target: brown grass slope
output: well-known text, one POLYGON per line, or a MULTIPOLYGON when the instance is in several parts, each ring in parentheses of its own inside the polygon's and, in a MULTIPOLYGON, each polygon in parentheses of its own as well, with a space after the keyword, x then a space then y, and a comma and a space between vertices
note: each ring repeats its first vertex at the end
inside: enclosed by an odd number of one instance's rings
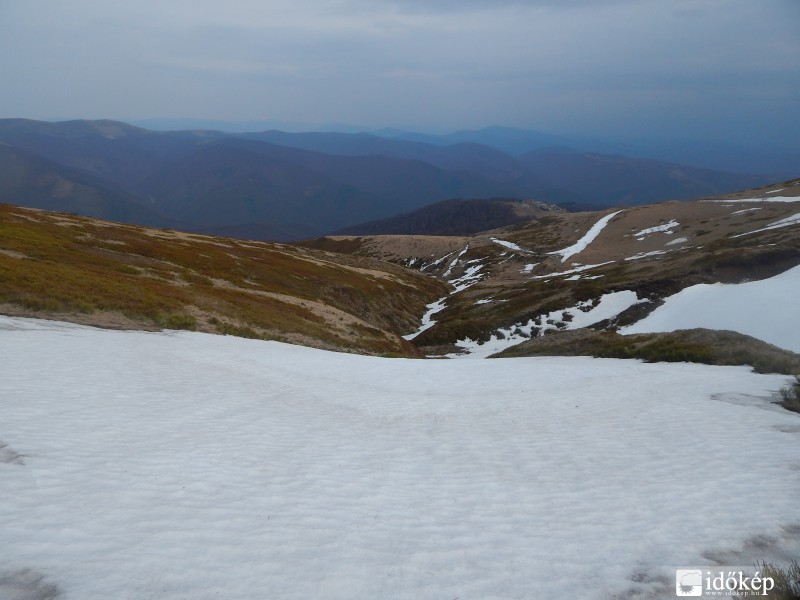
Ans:
POLYGON ((285 341, 334 350, 376 354, 417 356, 417 350, 399 336, 414 329, 426 303, 446 293, 446 285, 411 270, 374 260, 270 243, 250 242, 119 224, 95 219, 0 204, 0 312, 73 321, 102 326, 185 329, 285 341))
POLYGON ((445 309, 435 315, 436 324, 413 340, 427 353, 452 351, 454 342, 461 339, 486 340, 500 328, 512 328, 540 315, 599 298, 602 294, 629 289, 651 302, 636 305, 611 322, 598 325, 607 329, 634 322, 661 304, 664 298, 696 283, 734 283, 767 278, 800 264, 800 224, 763 230, 800 212, 800 202, 763 202, 763 198, 800 195, 800 180, 794 180, 729 195, 688 202, 678 201, 622 209, 586 248, 563 261, 555 252, 573 245, 602 217, 619 209, 594 212, 546 214, 524 223, 471 236, 340 236, 307 242, 313 247, 413 265, 428 274, 451 279, 462 274, 470 260, 483 264, 480 282, 448 298, 445 309), (501 240, 517 244, 522 250, 512 250, 492 240, 501 240), (454 267, 451 261, 461 250, 466 250, 454 267), (641 232, 672 224, 667 231, 641 232))

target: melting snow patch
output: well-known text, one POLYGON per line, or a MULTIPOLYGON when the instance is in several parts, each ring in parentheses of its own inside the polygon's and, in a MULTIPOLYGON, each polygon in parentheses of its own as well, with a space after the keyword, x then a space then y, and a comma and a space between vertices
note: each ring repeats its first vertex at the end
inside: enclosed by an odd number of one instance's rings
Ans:
POLYGON ((636 260, 652 256, 667 254, 667 251, 659 250, 654 251, 638 253, 630 257, 625 258, 626 261, 636 260))
POLYGON ((425 271, 425 270, 439 265, 459 250, 454 251, 449 253, 429 263, 420 269, 421 271, 425 271))
POLYGON ((574 244, 564 249, 547 253, 553 255, 561 255, 563 263, 572 256, 581 252, 596 238, 605 227, 611 219, 623 210, 620 210, 605 216, 592 226, 587 233, 574 244))
POLYGON ((446 271, 443 275, 443 277, 447 277, 451 272, 454 267, 458 262, 461 257, 468 251, 470 245, 466 245, 460 252, 452 262, 451 262, 446 271))
POLYGON ((665 243, 665 246, 669 246, 674 245, 681 244, 685 243, 689 241, 689 239, 685 237, 680 237, 671 240, 665 243))
POLYGON ((737 331, 757 338, 794 352, 800 352, 800 313, 797 309, 797 291, 800 287, 800 265, 769 279, 738 284, 700 284, 689 287, 666 299, 664 303, 644 319, 619 331, 624 334, 673 331, 681 329, 702 328, 737 331))
POLYGON ((751 207, 745 209, 739 210, 732 213, 730 214, 735 215, 744 213, 748 213, 763 209, 763 207, 751 207))
POLYGON ((451 293, 457 293, 479 282, 483 276, 480 272, 485 265, 481 264, 477 264, 469 267, 466 269, 461 277, 451 280, 450 283, 455 286, 455 290, 451 293))
POLYGON ((671 230, 678 226, 680 223, 673 219, 671 221, 665 224, 644 229, 632 235, 640 241, 650 234, 660 232, 666 233, 671 235, 673 232, 669 230, 671 230))
POLYGON ((527 273, 531 273, 533 270, 539 263, 531 263, 524 265, 524 266, 520 271, 520 273, 527 274, 527 273))
POLYGON ((552 273, 546 275, 532 276, 532 279, 546 279, 554 277, 576 273, 581 272, 602 266, 614 263, 616 261, 607 261, 603 263, 584 265, 567 271, 552 273))
POLYGON ((576 274, 569 277, 564 278, 564 281, 568 281, 587 280, 597 279, 603 277, 603 275, 592 276, 576 274))
POLYGON ((512 250, 524 252, 530 252, 523 249, 515 243, 499 239, 492 237, 491 240, 494 243, 510 249, 512 250))
POLYGON ((432 319, 432 316, 445 308, 445 303, 448 297, 446 296, 436 301, 431 303, 426 306, 427 310, 425 314, 423 315, 421 324, 417 331, 403 336, 402 337, 407 340, 412 340, 420 334, 431 327, 437 322, 432 319))
POLYGON ((456 345, 466 353, 450 357, 484 358, 521 343, 535 334, 539 335, 548 330, 569 330, 583 328, 614 317, 636 304, 648 301, 638 299, 637 294, 629 290, 604 294, 595 304, 591 302, 582 302, 570 308, 553 311, 549 313, 540 315, 524 323, 515 324, 507 328, 499 329, 487 341, 482 343, 467 338, 457 341, 456 345))
POLYGON ((481 299, 477 301, 476 300, 475 305, 480 305, 492 303, 495 301, 492 299, 481 299))
POLYGON ((731 236, 734 237, 740 237, 756 233, 784 227, 794 225, 800 224, 800 213, 799 213, 772 223, 763 228, 748 232, 731 236))
POLYGON ((796 202, 800 202, 800 196, 794 196, 790 197, 782 196, 776 196, 774 197, 763 197, 743 199, 708 200, 708 202, 727 203, 752 203, 775 202, 787 203, 796 202))

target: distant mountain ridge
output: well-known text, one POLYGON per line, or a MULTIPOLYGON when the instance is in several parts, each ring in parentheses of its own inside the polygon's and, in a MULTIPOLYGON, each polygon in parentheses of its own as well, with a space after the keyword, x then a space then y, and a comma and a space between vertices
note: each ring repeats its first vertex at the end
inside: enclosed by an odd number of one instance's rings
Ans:
POLYGON ((78 214, 110 220, 146 225, 177 226, 178 223, 156 209, 146 206, 134 195, 90 173, 57 163, 29 152, 0 143, 0 199, 16 199, 17 204, 45 209, 78 214))
POLYGON ((333 235, 417 235, 462 236, 507 226, 550 214, 564 211, 558 207, 534 201, 523 201, 514 199, 492 198, 490 199, 451 199, 431 204, 412 212, 385 219, 350 226, 337 231, 333 235))
MULTIPOLYGON (((516 157, 480 143, 481 139, 507 139, 511 143, 553 143, 560 140, 529 132, 499 128, 455 134, 432 143, 423 136, 391 138, 368 134, 318 133, 297 134, 281 132, 229 133, 218 131, 151 131, 114 121, 71 121, 56 123, 4 118, 0 123, 0 142, 28 156, 50 161, 50 169, 69 168, 74 179, 82 172, 82 197, 114 197, 115 210, 88 212, 86 201, 68 200, 54 191, 48 195, 45 171, 28 169, 29 179, 0 189, 0 202, 67 211, 138 223, 196 231, 239 231, 280 241, 317 236, 355 224, 410 212, 432 203, 453 198, 517 198, 564 204, 572 208, 599 208, 723 193, 767 182, 763 176, 718 172, 661 162, 577 152, 569 149, 542 148, 516 157)), ((1 160, 13 162, 8 151, 1 160)))

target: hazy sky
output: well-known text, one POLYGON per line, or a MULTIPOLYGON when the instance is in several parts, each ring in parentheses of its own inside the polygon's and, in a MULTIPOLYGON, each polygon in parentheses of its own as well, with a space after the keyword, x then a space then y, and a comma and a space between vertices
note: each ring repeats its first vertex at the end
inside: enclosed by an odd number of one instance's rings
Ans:
POLYGON ((791 142, 800 139, 800 0, 225 0, 138 0, 123 3, 106 0, 0 0, 0 117, 57 118, 120 118, 184 117, 242 121, 264 119, 315 124, 338 122, 369 127, 390 126, 430 130, 476 128, 494 124, 532 128, 555 133, 646 134, 791 142))

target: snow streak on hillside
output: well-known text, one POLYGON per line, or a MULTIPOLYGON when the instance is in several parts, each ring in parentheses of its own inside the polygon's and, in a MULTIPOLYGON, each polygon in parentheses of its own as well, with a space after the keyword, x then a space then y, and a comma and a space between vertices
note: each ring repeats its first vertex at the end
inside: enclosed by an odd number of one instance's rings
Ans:
MULTIPOLYGON (((426 312, 422 317, 420 326, 415 332, 401 336, 407 340, 412 340, 437 323, 432 317, 446 308, 447 300, 453 295, 458 293, 479 282, 485 275, 482 271, 486 265, 483 258, 475 259, 464 262, 460 259, 469 249, 469 245, 466 245, 451 262, 442 276, 453 288, 448 295, 426 305, 426 312), (453 270, 458 267, 463 267, 463 272, 458 276, 453 276, 453 270)), ((455 251, 419 269, 424 272, 426 268, 440 264, 455 251)), ((411 267, 418 259, 414 259, 406 265, 411 267)))
POLYGON ((539 315, 525 323, 518 323, 506 328, 498 329, 486 342, 478 342, 468 338, 457 341, 456 345, 462 353, 447 355, 451 358, 486 358, 548 331, 559 330, 572 330, 586 327, 615 317, 632 306, 645 301, 638 298, 635 292, 628 290, 604 294, 595 301, 580 302, 575 306, 539 315))
POLYGON ((752 231, 732 236, 733 237, 740 237, 769 230, 796 225, 800 225, 800 213, 798 213, 776 221, 762 228, 752 231))
POLYGON ((619 331, 624 334, 673 331, 678 329, 703 328, 738 331, 795 352, 800 352, 800 311, 798 307, 798 291, 800 287, 800 266, 769 279, 738 284, 701 284, 689 287, 666 299, 664 304, 644 319, 619 331))
MULTIPOLYGON (((0 510, 0 596, 48 598, 42 590, 60 591, 59 600, 271 598, 298 599, 585 598, 630 597, 636 592, 674 597, 674 565, 706 564, 705 556, 740 550, 753 535, 782 544, 799 519, 798 416, 769 404, 769 394, 785 383, 785 377, 757 375, 744 368, 573 358, 512 359, 488 361, 421 361, 354 356, 268 342, 193 333, 146 333, 96 330, 79 326, 0 317, 0 430, 2 495, 0 510)), ((762 547, 758 556, 742 555, 737 564, 749 564, 771 551, 762 547)))
POLYGON ((600 233, 605 227, 611 219, 623 210, 620 210, 605 216, 592 226, 587 233, 583 236, 573 245, 561 250, 551 252, 548 254, 561 255, 563 264, 570 257, 583 251, 600 233))
MULTIPOLYGON (((765 203, 763 202, 785 203, 800 202, 800 196, 766 196, 762 197, 745 198, 709 200, 710 202, 714 202, 727 204, 742 203, 765 203)), ((769 193, 775 193, 774 192, 767 192, 769 193)))

